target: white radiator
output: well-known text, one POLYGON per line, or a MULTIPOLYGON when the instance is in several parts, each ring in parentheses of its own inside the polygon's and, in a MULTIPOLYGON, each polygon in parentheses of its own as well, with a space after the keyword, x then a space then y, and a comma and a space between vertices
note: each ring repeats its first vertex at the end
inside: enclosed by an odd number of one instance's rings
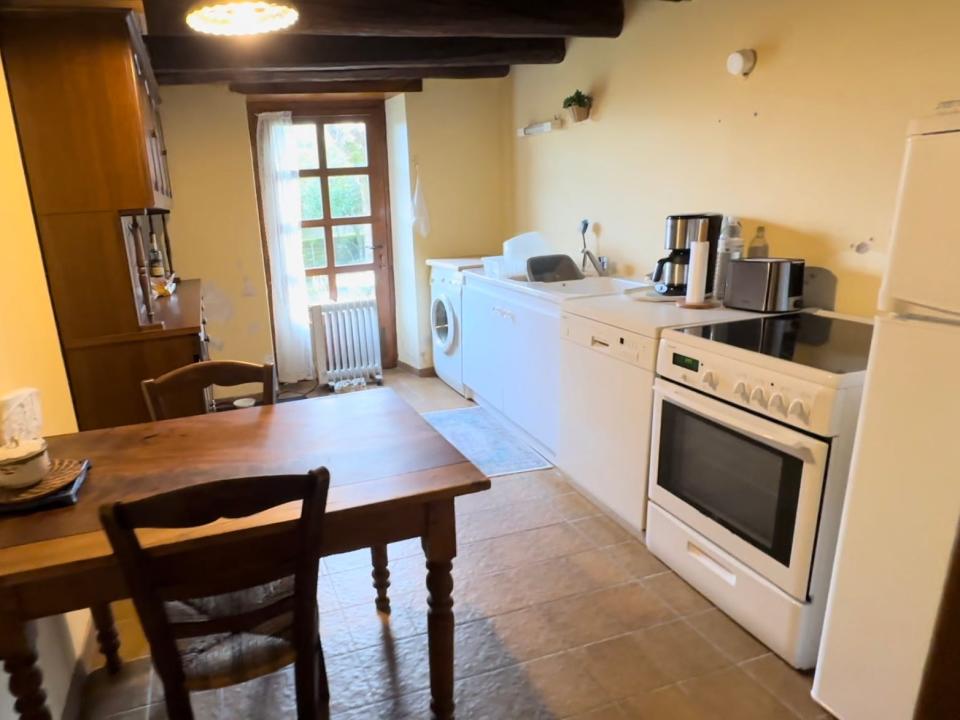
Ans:
POLYGON ((331 385, 348 380, 369 380, 382 381, 382 366, 378 310, 375 298, 356 301, 334 302, 312 306, 310 310, 316 366, 320 381, 331 385))

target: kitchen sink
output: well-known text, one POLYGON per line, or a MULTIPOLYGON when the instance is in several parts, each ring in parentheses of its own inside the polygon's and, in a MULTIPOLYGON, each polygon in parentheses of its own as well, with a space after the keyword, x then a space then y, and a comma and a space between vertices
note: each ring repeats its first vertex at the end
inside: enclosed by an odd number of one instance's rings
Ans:
POLYGON ((645 286, 650 283, 613 277, 587 277, 582 279, 553 282, 529 282, 529 286, 548 293, 554 293, 566 296, 585 296, 623 293, 628 290, 645 286))

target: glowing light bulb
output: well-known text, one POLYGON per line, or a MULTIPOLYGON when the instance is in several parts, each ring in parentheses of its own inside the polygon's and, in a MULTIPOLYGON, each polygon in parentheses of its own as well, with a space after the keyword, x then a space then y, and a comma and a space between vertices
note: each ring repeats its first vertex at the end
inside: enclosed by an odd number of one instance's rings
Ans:
POLYGON ((265 0, 224 0, 220 2, 202 2, 192 7, 187 13, 186 22, 189 27, 198 32, 215 35, 232 36, 252 35, 273 32, 285 29, 297 22, 300 13, 291 5, 283 2, 269 2, 265 0))

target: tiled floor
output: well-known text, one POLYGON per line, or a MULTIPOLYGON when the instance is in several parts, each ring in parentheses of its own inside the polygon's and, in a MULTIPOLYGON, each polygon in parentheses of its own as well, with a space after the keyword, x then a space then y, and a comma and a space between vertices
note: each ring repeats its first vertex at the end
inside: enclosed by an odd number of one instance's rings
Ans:
MULTIPOLYGON (((459 555, 455 563, 457 717, 466 720, 577 718, 584 720, 714 720, 754 720, 828 717, 809 697, 810 677, 792 670, 667 569, 644 548, 551 470, 494 479, 491 491, 458 500, 459 555)), ((332 695, 330 710, 336 720, 386 720, 429 717, 423 557, 417 543, 406 542, 390 546, 393 614, 387 619, 374 609, 368 553, 360 552, 324 559, 319 591, 322 631, 332 695)), ((87 683, 85 717, 140 720, 165 718, 161 690, 146 659, 128 663, 119 679, 96 671, 87 683)), ((193 697, 197 718, 294 718, 294 693, 289 670, 258 681, 193 697)), ((438 381, 390 372, 386 381, 421 412, 468 405, 438 381)), ((116 608, 127 659, 147 652, 128 604, 116 608)))

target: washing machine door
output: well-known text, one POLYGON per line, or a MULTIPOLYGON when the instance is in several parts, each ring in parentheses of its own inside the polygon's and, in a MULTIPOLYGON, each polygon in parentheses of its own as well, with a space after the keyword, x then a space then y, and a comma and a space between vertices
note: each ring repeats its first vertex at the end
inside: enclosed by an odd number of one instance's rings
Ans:
POLYGON ((453 353, 456 336, 456 317, 451 303, 447 295, 439 295, 432 301, 431 316, 432 333, 435 346, 442 352, 448 354, 453 353))

